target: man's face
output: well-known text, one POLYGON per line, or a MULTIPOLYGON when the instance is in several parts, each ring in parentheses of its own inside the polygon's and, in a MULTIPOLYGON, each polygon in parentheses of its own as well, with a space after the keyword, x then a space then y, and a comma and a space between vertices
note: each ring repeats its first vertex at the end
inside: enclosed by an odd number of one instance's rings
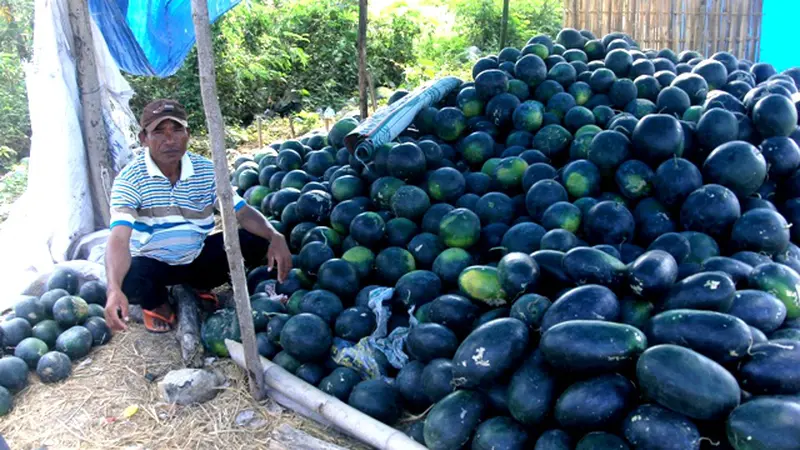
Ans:
POLYGON ((143 130, 141 137, 144 145, 149 147, 151 156, 156 163, 169 165, 178 163, 186 152, 189 139, 189 130, 182 125, 172 120, 164 120, 154 129, 150 132, 143 130))

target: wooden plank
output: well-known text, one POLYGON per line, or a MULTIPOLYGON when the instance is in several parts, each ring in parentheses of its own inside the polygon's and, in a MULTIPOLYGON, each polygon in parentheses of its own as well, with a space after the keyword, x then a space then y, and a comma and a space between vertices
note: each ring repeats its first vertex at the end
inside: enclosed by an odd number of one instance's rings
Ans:
POLYGON ((114 175, 109 154, 108 136, 103 115, 101 88, 98 76, 90 21, 88 3, 84 0, 68 0, 69 20, 73 37, 72 55, 75 60, 76 76, 81 106, 81 125, 84 148, 86 154, 95 229, 103 229, 108 227, 110 222, 110 198, 114 175))
POLYGON ((245 365, 251 395, 258 400, 262 399, 264 383, 264 375, 256 344, 255 333, 244 268, 244 264, 238 234, 238 223, 233 207, 233 189, 230 183, 230 176, 225 148, 225 130, 217 92, 215 67, 207 2, 203 0, 191 0, 192 17, 195 31, 201 94, 209 133, 217 192, 222 218, 224 241, 231 279, 244 352, 245 365))
MULTIPOLYGON (((572 0, 571 20, 571 27, 576 29, 580 29, 580 26, 578 22, 578 0, 572 0)), ((508 11, 508 0, 504 0, 504 16, 507 23, 508 11)))

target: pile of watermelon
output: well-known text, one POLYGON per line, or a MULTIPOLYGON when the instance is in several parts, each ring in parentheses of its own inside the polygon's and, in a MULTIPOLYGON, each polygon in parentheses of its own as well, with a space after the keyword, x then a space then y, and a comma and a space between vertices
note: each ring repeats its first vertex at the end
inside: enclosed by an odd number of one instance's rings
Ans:
POLYGON ((4 316, 0 322, 0 356, 5 355, 0 360, 0 416, 7 414, 13 406, 12 394, 17 393, 28 385, 28 371, 36 372, 43 383, 54 383, 69 378, 72 362, 87 356, 93 347, 106 344, 111 338, 111 332, 104 319, 104 307, 106 300, 106 289, 104 283, 97 281, 87 281, 81 284, 78 273, 68 268, 58 268, 48 277, 47 292, 40 297, 24 296, 15 304, 12 312, 4 316))
MULTIPOLYGON (((343 136, 358 124, 350 118, 338 122, 329 133, 274 144, 251 159, 238 159, 233 179, 240 192, 288 237, 296 265, 278 291, 290 297, 285 306, 261 292, 272 274, 260 267, 249 274, 260 352, 296 375, 387 424, 399 424, 403 411, 422 416, 407 432, 430 449, 745 449, 800 449, 800 246, 800 178, 800 129, 798 123, 800 68, 778 73, 770 64, 741 60, 723 51, 705 59, 695 51, 641 50, 630 36, 615 32, 598 39, 588 31, 563 29, 555 39, 536 35, 523 49, 509 48, 475 62, 472 77, 439 104, 423 109, 395 142, 377 148, 368 160, 356 159, 343 146, 343 136), (394 288, 388 331, 411 326, 403 348, 410 361, 398 368, 376 354, 382 376, 367 380, 363 372, 334 364, 330 355, 369 336, 377 326, 368 295, 378 286, 394 288)), ((206 341, 220 343, 213 331, 206 341)), ((397 92, 390 103, 408 93, 397 92)))

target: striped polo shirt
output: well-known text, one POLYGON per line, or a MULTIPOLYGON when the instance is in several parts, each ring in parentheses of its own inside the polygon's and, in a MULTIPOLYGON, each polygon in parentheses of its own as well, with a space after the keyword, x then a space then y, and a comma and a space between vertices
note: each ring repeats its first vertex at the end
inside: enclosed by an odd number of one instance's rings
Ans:
MULTIPOLYGON (((217 200, 213 163, 206 158, 187 152, 181 160, 181 174, 174 187, 153 161, 147 149, 138 155, 122 170, 113 183, 111 198, 111 228, 122 225, 132 227, 130 246, 132 256, 142 256, 162 261, 171 265, 190 264, 201 252, 206 237, 214 228, 214 210, 217 200)), ((235 211, 239 211, 245 204, 244 200, 234 192, 235 211)))

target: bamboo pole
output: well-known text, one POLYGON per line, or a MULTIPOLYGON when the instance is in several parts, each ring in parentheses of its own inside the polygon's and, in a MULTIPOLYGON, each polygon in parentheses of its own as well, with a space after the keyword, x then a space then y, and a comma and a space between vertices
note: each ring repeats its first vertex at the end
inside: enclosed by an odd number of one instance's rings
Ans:
POLYGON ((700 46, 698 50, 702 55, 707 56, 708 24, 709 26, 708 20, 708 9, 707 0, 700 0, 700 6, 702 14, 702 22, 700 26, 700 31, 702 35, 700 46))
MULTIPOLYGON (((353 408, 334 397, 323 393, 315 387, 296 377, 279 366, 264 358, 259 357, 263 368, 263 377, 265 381, 265 388, 273 390, 295 402, 302 408, 317 414, 323 419, 347 434, 356 438, 369 445, 382 450, 425 450, 425 448, 403 433, 353 408)), ((244 352, 240 343, 225 339, 225 344, 234 362, 241 367, 245 364, 244 352)))
POLYGON ((201 92, 210 139, 216 186, 222 216, 223 234, 241 335, 244 346, 244 358, 251 396, 260 401, 263 390, 263 373, 256 344, 255 334, 244 269, 244 264, 238 234, 238 226, 233 207, 233 189, 230 183, 230 177, 224 143, 224 124, 218 100, 214 59, 207 0, 191 0, 192 16, 195 31, 201 92))
POLYGON ((723 0, 716 0, 716 9, 715 42, 711 54, 715 53, 721 50, 721 45, 723 22, 723 0))
POLYGON ((72 46, 72 54, 75 59, 76 76, 81 106, 81 125, 88 170, 92 204, 94 211, 94 225, 96 229, 108 228, 110 221, 110 198, 114 175, 109 154, 108 136, 103 115, 100 83, 98 78, 88 5, 85 0, 68 0, 69 19, 73 37, 72 46))
POLYGON ((681 28, 681 37, 680 48, 675 49, 679 51, 688 50, 692 49, 690 43, 691 39, 692 21, 691 23, 692 16, 689 12, 689 5, 686 4, 688 0, 681 0, 681 17, 683 17, 681 28))
POLYGON ((763 4, 763 0, 755 0, 754 14, 755 30, 754 36, 753 51, 753 62, 758 62, 760 59, 760 44, 762 24, 763 4))
POLYGON ((591 0, 582 0, 581 4, 582 6, 584 17, 582 27, 588 29, 594 33, 597 31, 591 29, 592 25, 591 16, 591 4, 592 4, 591 0))
POLYGON ((669 20, 668 19, 669 26, 668 32, 669 34, 670 42, 669 47, 677 52, 678 46, 678 30, 677 23, 676 0, 670 0, 670 5, 669 20))
POLYGON ((726 48, 730 53, 734 55, 738 58, 739 57, 735 46, 735 36, 737 29, 734 22, 735 20, 735 11, 741 2, 735 1, 728 5, 729 8, 728 13, 728 18, 727 22, 728 28, 728 32, 726 44, 726 48))
POLYGON ((750 0, 743 0, 741 7, 741 13, 739 17, 739 35, 737 41, 737 56, 744 59, 748 59, 747 50, 747 44, 746 40, 747 36, 748 15, 750 0))
POLYGON ((603 36, 609 32, 603 26, 603 16, 605 9, 605 0, 596 0, 596 9, 595 7, 596 12, 595 16, 596 24, 596 31, 595 31, 598 35, 603 36))
POLYGON ((645 27, 642 39, 642 47, 648 47, 652 46, 653 20, 653 2, 648 0, 647 5, 647 18, 645 23, 645 27))
POLYGON ((704 41, 705 19, 705 0, 696 0, 696 18, 694 32, 694 45, 692 49, 701 53, 705 53, 702 47, 704 41))
MULTIPOLYGON (((578 18, 578 0, 572 0, 573 7, 571 11, 571 19, 572 27, 576 29, 580 29, 578 18)), ((504 3, 508 4, 508 0, 505 0, 504 3)))
POLYGON ((751 0, 750 5, 750 10, 748 20, 748 30, 747 34, 748 48, 748 57, 751 61, 755 61, 755 39, 754 35, 755 29, 755 18, 756 2, 753 0, 751 0))
POLYGON ((359 0, 359 21, 357 42, 358 56, 359 93, 359 100, 361 120, 366 120, 369 115, 368 108, 368 88, 366 62, 366 49, 368 10, 368 0, 359 0))

